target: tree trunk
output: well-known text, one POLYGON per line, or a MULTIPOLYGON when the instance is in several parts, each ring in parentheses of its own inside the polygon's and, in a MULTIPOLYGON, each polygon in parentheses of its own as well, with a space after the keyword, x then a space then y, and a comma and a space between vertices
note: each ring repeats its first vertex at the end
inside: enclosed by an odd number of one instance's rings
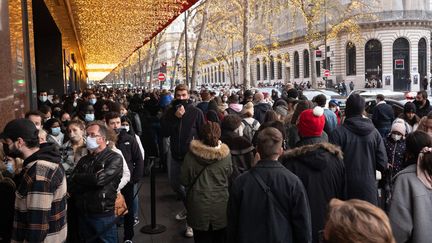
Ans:
POLYGON ((152 58, 150 70, 150 76, 149 89, 153 88, 152 87, 152 83, 154 78, 154 73, 153 75, 154 69, 154 63, 155 61, 158 57, 158 51, 160 46, 161 40, 164 34, 164 32, 161 32, 158 37, 155 38, 153 42, 154 50, 154 54, 153 52, 152 58))
POLYGON ((317 82, 316 71, 315 51, 315 49, 311 43, 309 43, 309 52, 311 68, 310 67, 311 73, 310 75, 311 79, 311 83, 313 88, 316 89, 318 88, 317 82))
POLYGON ((243 71, 243 84, 246 90, 249 89, 251 85, 249 77, 250 77, 250 65, 249 61, 250 57, 250 50, 249 29, 249 0, 244 0, 243 13, 243 63, 242 67, 243 71))
POLYGON ((174 87, 174 84, 176 80, 177 69, 177 65, 181 50, 181 48, 183 45, 185 34, 185 28, 181 33, 177 50, 175 57, 174 64, 173 62, 174 69, 171 84, 171 89, 175 88, 174 87))
POLYGON ((193 60, 192 71, 191 88, 192 90, 196 90, 197 77, 198 67, 198 62, 201 51, 202 41, 206 26, 208 17, 208 12, 209 4, 207 3, 203 3, 205 4, 202 19, 200 30, 196 43, 195 51, 193 60))

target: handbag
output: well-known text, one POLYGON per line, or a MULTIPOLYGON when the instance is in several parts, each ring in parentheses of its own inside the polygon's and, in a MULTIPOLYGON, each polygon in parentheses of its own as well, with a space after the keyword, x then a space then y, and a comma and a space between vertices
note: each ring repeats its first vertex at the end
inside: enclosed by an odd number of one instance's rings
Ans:
POLYGON ((115 203, 115 216, 118 217, 118 216, 122 216, 128 213, 128 211, 126 203, 123 195, 119 192, 118 191, 115 203))

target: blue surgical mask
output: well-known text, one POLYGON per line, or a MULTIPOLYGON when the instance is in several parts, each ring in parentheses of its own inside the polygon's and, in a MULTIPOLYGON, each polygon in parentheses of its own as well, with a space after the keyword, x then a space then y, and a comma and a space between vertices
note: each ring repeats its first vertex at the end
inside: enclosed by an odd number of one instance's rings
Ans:
POLYGON ((88 150, 95 150, 100 146, 97 143, 97 138, 92 138, 94 137, 87 136, 86 141, 86 146, 88 150))
POLYGON ((95 99, 90 99, 89 103, 92 105, 96 104, 97 100, 98 99, 93 98, 95 99))
POLYGON ((56 128, 51 128, 51 131, 52 135, 56 136, 60 134, 61 130, 60 127, 54 127, 56 128))
POLYGON ((48 98, 47 96, 39 96, 39 100, 42 102, 46 102, 48 98))
POLYGON ((95 117, 94 118, 94 114, 85 114, 85 120, 86 122, 90 122, 94 121, 95 117))
POLYGON ((10 162, 6 164, 6 169, 9 173, 14 174, 15 171, 14 170, 13 164, 10 162))

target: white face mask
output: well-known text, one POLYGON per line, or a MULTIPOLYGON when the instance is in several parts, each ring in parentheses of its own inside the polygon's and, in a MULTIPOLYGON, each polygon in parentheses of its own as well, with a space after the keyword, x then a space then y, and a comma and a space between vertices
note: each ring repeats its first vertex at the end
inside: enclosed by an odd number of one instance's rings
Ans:
POLYGON ((398 141, 402 139, 402 135, 392 134, 391 135, 392 139, 396 141, 398 141))
POLYGON ((121 129, 125 129, 127 133, 128 131, 129 133, 130 127, 128 126, 121 126, 121 129))
POLYGON ((97 143, 97 138, 93 138, 89 136, 87 136, 86 141, 86 146, 88 150, 95 150, 100 146, 97 143))
POLYGON ((336 112, 336 108, 333 107, 329 109, 333 112, 336 112))
POLYGON ((39 96, 39 100, 42 102, 43 102, 47 101, 48 97, 46 96, 39 96))

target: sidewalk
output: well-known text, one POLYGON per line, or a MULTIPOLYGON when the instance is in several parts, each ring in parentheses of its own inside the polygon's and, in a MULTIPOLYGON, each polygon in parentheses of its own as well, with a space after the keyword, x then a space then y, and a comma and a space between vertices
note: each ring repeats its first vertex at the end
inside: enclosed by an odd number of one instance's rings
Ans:
MULTIPOLYGON (((156 212, 157 216, 156 220, 157 224, 161 224, 167 227, 166 231, 160 234, 152 235, 141 233, 140 230, 143 226, 151 223, 150 208, 150 177, 145 177, 143 184, 140 191, 140 223, 135 228, 135 234, 133 242, 142 243, 146 243, 150 242, 155 243, 192 243, 194 238, 184 238, 185 221, 177 221, 174 216, 183 209, 183 205, 181 201, 177 200, 175 195, 169 185, 167 175, 166 173, 156 174, 156 212)), ((119 243, 123 238, 123 232, 122 228, 119 228, 119 243)))

